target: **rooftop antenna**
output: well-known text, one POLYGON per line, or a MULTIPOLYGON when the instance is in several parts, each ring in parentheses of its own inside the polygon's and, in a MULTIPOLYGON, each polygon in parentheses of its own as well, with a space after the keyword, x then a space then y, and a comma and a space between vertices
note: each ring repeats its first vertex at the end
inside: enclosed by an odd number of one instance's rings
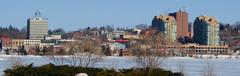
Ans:
POLYGON ((179 8, 179 12, 183 11, 182 10, 182 8, 179 8))
POLYGON ((181 7, 179 11, 181 11, 185 12, 186 11, 186 7, 184 5, 182 8, 181 7))
POLYGON ((41 14, 39 10, 38 9, 35 13, 35 17, 41 17, 41 14))

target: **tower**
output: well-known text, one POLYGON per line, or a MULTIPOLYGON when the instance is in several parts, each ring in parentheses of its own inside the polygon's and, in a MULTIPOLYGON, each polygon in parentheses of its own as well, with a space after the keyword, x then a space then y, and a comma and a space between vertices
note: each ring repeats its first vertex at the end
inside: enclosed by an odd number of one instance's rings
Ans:
POLYGON ((188 28, 189 30, 188 25, 188 13, 185 11, 180 9, 178 12, 170 13, 169 14, 169 15, 174 17, 176 21, 177 29, 177 38, 184 37, 189 37, 189 33, 188 28))
POLYGON ((32 18, 29 18, 27 21, 27 29, 28 39, 44 39, 44 36, 47 35, 48 35, 48 19, 46 18, 41 17, 41 15, 40 11, 36 11, 35 14, 36 15, 32 18))
POLYGON ((200 16, 196 18, 194 22, 194 34, 193 39, 195 43, 202 45, 219 45, 219 24, 217 20, 213 17, 205 16, 200 16))
POLYGON ((174 18, 174 17, 166 15, 162 15, 158 16, 155 16, 152 22, 152 27, 159 31, 163 33, 165 37, 166 37, 172 41, 174 42, 176 39, 176 31, 177 27, 176 26, 176 22, 174 18))

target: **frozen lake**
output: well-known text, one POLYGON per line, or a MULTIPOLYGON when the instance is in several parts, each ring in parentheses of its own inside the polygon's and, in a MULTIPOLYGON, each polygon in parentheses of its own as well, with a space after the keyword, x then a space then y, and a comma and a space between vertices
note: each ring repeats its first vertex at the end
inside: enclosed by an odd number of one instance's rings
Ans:
MULTIPOLYGON (((183 71, 185 75, 186 76, 202 76, 203 72, 204 71, 205 71, 207 64, 207 60, 213 69, 214 73, 218 76, 240 76, 240 58, 238 59, 221 58, 217 59, 204 59, 185 57, 168 57, 163 63, 161 67, 175 72, 178 71, 183 71)), ((95 67, 106 68, 119 68, 117 69, 124 68, 131 68, 136 66, 136 64, 131 58, 127 57, 103 57, 103 61, 99 62, 94 65, 95 67)), ((47 57, 35 56, 16 56, 21 59, 22 59, 25 64, 35 63, 33 64, 36 66, 45 64, 50 63, 50 61, 47 57)), ((4 70, 11 67, 11 56, 1 55, 0 56, 0 75, 3 75, 3 70, 4 70)))

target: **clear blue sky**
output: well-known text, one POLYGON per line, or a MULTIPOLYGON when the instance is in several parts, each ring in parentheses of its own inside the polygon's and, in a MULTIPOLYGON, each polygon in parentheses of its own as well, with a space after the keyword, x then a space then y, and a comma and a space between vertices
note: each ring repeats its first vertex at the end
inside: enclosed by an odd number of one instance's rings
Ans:
POLYGON ((202 15, 206 15, 213 16, 217 18, 219 22, 228 23, 233 23, 240 20, 240 0, 4 0, 0 2, 0 26, 5 26, 12 25, 21 28, 26 26, 26 22, 28 18, 33 17, 36 10, 40 10, 43 17, 49 18, 49 26, 51 29, 58 28, 63 28, 68 31, 73 30, 84 27, 91 26, 116 25, 114 27, 133 27, 138 24, 151 24, 153 16, 171 12, 177 11, 184 6, 189 14, 189 21, 193 21, 198 16, 202 15))

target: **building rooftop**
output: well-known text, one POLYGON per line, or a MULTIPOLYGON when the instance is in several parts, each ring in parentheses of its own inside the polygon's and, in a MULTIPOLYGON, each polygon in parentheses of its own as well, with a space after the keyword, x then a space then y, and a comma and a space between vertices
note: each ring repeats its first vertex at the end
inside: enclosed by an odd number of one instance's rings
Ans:
POLYGON ((34 17, 29 19, 32 20, 49 20, 47 18, 43 18, 41 15, 40 11, 38 9, 35 13, 34 17))
POLYGON ((175 18, 173 16, 165 15, 161 15, 159 16, 155 16, 155 19, 161 20, 165 22, 175 22, 175 18))
POLYGON ((41 40, 41 43, 56 43, 56 40, 41 40))
POLYGON ((206 16, 202 15, 204 16, 200 16, 196 18, 201 21, 206 21, 208 23, 214 24, 218 24, 218 22, 215 17, 206 16))
POLYGON ((61 35, 65 33, 60 32, 55 32, 50 34, 51 35, 61 35))

